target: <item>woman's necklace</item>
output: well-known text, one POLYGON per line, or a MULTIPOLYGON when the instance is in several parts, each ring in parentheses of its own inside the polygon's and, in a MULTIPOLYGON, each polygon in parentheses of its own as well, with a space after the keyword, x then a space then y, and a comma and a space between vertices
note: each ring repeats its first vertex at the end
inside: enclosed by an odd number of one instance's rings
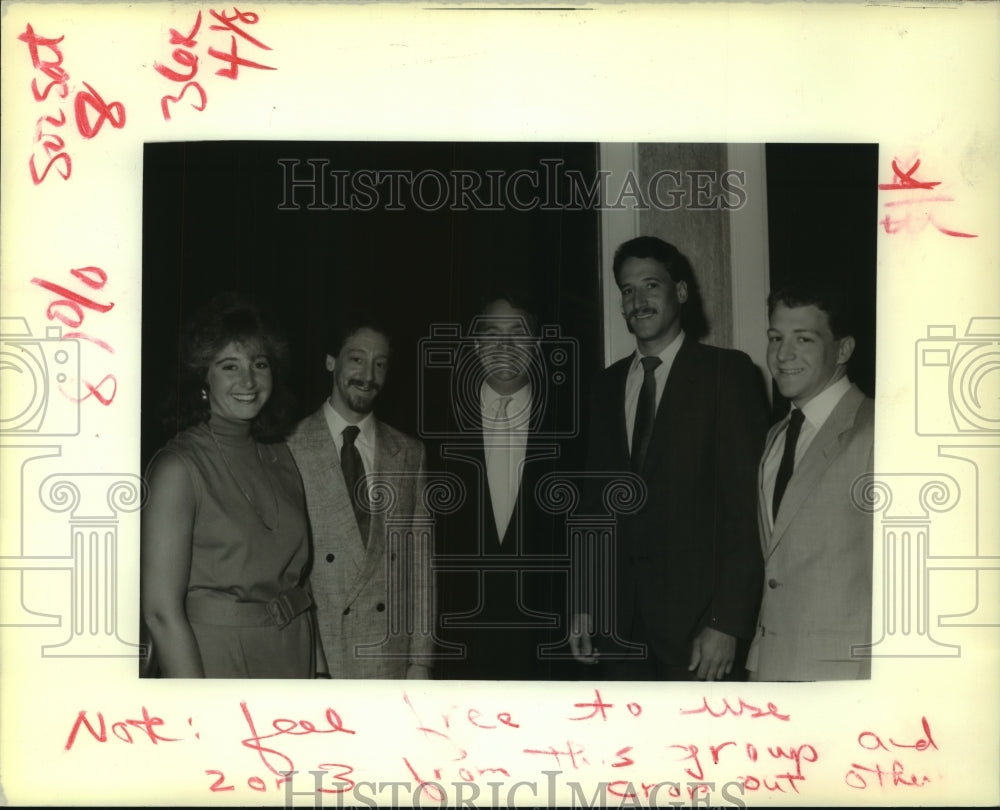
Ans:
POLYGON ((206 423, 210 434, 219 452, 230 475, 266 530, 273 531, 280 524, 280 507, 271 478, 261 457, 259 444, 254 443, 259 464, 263 468, 264 476, 267 481, 274 505, 275 515, 275 527, 273 527, 266 521, 249 494, 235 474, 228 458, 210 424, 206 423))

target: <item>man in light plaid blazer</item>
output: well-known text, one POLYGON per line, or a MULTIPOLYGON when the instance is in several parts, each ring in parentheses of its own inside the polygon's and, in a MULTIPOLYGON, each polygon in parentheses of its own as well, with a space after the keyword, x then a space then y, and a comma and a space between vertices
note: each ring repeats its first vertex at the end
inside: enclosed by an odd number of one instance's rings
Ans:
POLYGON ((430 575, 430 543, 423 500, 425 457, 423 443, 376 419, 371 408, 385 382, 391 348, 386 331, 363 314, 333 330, 325 363, 332 376, 332 394, 320 408, 299 423, 288 443, 302 475, 312 533, 314 558, 311 576, 319 632, 332 678, 428 678, 433 650, 433 587, 430 575))

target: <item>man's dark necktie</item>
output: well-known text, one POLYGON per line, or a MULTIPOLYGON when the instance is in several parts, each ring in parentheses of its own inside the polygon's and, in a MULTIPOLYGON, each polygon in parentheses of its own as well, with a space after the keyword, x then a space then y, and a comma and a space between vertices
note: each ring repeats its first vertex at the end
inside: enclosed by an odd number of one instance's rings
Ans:
POLYGON ((631 453, 632 471, 641 473, 650 440, 652 435, 656 409, 656 389, 655 370, 662 362, 658 356, 648 356, 640 359, 645 373, 639 394, 633 431, 631 453))
POLYGON ((772 519, 776 518, 781 500, 794 470, 794 461, 797 442, 804 419, 804 415, 801 409, 796 408, 791 411, 785 434, 785 445, 776 478, 772 504, 772 519))
POLYGON ((355 442, 360 430, 356 425, 351 425, 342 430, 343 444, 341 451, 341 468, 363 542, 367 546, 370 520, 370 513, 367 508, 368 504, 367 485, 357 485, 365 474, 362 458, 355 442))

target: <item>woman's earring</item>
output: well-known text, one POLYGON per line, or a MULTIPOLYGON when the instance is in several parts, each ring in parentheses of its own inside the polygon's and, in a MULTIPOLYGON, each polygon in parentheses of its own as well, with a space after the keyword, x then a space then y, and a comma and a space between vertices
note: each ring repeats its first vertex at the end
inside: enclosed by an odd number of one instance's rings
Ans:
POLYGON ((205 388, 201 388, 201 399, 204 401, 208 401, 209 397, 208 392, 205 388))

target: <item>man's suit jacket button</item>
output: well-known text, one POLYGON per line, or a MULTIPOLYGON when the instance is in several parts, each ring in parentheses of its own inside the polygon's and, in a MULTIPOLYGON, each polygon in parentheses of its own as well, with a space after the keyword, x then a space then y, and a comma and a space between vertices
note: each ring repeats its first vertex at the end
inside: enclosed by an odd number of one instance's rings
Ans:
POLYGON ((328 553, 325 558, 327 562, 333 562, 336 556, 332 553, 328 553))
POLYGON ((348 605, 343 611, 343 615, 347 616, 350 612, 350 608, 348 605))
POLYGON ((778 583, 776 579, 772 578, 768 580, 768 587, 772 589, 775 589, 778 585, 778 583))
POLYGON ((384 612, 385 608, 385 607, 384 603, 379 602, 376 606, 376 610, 379 612, 384 612))

